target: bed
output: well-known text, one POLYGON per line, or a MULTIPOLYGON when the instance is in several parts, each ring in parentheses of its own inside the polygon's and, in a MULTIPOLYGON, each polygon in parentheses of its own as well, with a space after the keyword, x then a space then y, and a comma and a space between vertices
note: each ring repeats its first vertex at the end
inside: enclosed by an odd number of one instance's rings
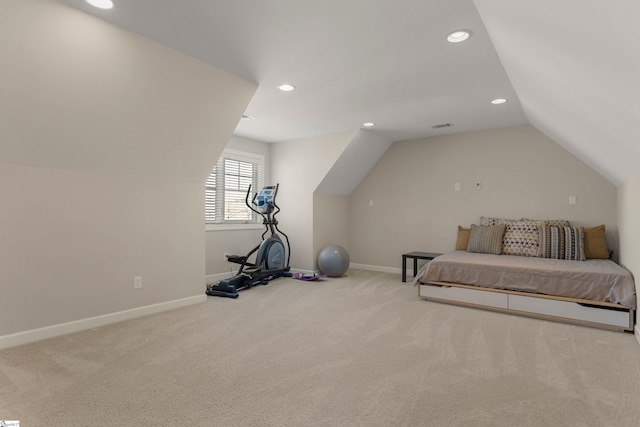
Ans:
POLYGON ((458 250, 440 256, 423 266, 413 281, 419 288, 419 296, 427 300, 450 303, 591 326, 624 331, 632 331, 636 306, 635 286, 632 276, 628 271, 609 259, 588 259, 584 261, 475 253, 458 250))

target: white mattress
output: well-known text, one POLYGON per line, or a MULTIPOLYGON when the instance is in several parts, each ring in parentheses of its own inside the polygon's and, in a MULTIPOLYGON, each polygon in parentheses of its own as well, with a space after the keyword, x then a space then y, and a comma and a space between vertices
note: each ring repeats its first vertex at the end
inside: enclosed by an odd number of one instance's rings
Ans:
POLYGON ((591 259, 584 261, 571 261, 518 256, 481 254, 462 251, 455 251, 437 257, 423 267, 414 279, 414 283, 444 282, 478 286, 489 288, 503 289, 613 303, 636 309, 635 283, 629 272, 611 260, 591 259))

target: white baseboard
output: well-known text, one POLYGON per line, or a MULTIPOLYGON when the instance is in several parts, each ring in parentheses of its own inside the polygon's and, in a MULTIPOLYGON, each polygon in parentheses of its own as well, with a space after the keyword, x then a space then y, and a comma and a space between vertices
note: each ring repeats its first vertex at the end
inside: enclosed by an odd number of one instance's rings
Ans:
POLYGON ((2 349, 37 341, 84 330, 135 318, 164 311, 166 311, 206 301, 208 297, 204 294, 136 308, 103 315, 45 327, 21 332, 8 335, 0 336, 0 349, 2 349))
POLYGON ((366 270, 373 271, 389 273, 402 274, 402 268, 387 267, 370 265, 354 263, 350 263, 350 268, 366 270))

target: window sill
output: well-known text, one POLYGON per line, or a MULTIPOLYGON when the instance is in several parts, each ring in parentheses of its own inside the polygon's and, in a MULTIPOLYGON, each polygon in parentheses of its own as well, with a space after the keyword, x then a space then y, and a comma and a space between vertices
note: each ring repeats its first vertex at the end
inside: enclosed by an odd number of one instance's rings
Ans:
POLYGON ((223 231, 246 230, 259 230, 264 228, 264 225, 260 224, 206 224, 206 231, 223 231))

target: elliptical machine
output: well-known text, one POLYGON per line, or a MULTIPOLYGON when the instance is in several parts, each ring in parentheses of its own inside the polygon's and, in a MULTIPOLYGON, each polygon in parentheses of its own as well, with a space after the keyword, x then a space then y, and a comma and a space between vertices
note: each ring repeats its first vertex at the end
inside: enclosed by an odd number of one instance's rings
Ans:
POLYGON ((279 184, 275 186, 264 186, 259 193, 255 193, 250 203, 251 185, 248 189, 245 200, 247 207, 262 217, 265 228, 261 242, 245 256, 233 255, 227 255, 227 261, 240 265, 237 274, 233 277, 207 285, 206 295, 235 298, 239 296, 238 292, 257 285, 266 285, 270 280, 280 277, 291 277, 289 264, 290 260, 290 246, 288 237, 278 227, 276 216, 280 209, 276 203, 276 197, 278 192, 279 184), (249 258, 255 253, 255 262, 249 262, 249 258), (266 233, 271 234, 265 240, 266 233), (284 236, 284 243, 280 236, 280 235, 284 236))

